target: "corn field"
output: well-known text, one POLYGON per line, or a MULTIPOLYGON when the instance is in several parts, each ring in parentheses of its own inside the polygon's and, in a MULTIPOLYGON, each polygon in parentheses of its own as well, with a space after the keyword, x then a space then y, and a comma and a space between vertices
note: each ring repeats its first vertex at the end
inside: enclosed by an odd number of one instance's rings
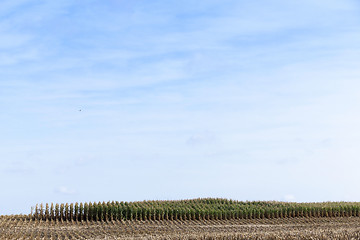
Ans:
POLYGON ((44 240, 91 239, 95 240, 104 239, 139 240, 306 240, 310 239, 317 240, 339 240, 360 239, 360 217, 355 217, 300 218, 250 219, 210 220, 185 220, 163 221, 155 220, 141 221, 133 220, 89 221, 84 220, 78 221, 50 220, 34 219, 29 215, 15 215, 13 216, 0 216, 0 239, 44 240))
POLYGON ((145 221, 152 220, 219 220, 242 219, 275 219, 279 218, 316 217, 360 217, 360 203, 354 202, 333 202, 311 203, 296 203, 269 201, 238 201, 223 199, 218 199, 206 198, 204 199, 196 199, 173 201, 153 201, 131 202, 103 202, 52 204, 38 204, 32 210, 31 215, 32 219, 51 220, 92 221, 133 220, 145 221))

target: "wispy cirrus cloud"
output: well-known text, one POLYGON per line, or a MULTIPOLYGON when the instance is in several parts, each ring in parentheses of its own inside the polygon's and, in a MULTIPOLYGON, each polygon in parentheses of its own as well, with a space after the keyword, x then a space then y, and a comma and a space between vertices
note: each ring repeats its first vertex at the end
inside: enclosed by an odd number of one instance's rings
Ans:
POLYGON ((73 189, 67 188, 69 187, 62 186, 56 189, 57 194, 58 193, 68 195, 72 195, 76 193, 77 192, 73 189))

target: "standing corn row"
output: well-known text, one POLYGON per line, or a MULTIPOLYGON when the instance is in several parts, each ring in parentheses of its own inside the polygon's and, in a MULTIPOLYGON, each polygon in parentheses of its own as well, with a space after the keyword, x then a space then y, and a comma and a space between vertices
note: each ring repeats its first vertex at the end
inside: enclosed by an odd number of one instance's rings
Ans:
POLYGON ((56 204, 36 205, 32 214, 34 219, 51 220, 97 221, 110 221, 115 220, 119 221, 126 220, 150 220, 154 221, 163 220, 219 220, 226 219, 283 218, 306 217, 348 217, 352 216, 356 217, 360 217, 360 203, 335 202, 315 203, 307 203, 269 202, 244 202, 222 199, 194 199, 192 200, 170 201, 118 202, 104 202, 65 204, 56 204))

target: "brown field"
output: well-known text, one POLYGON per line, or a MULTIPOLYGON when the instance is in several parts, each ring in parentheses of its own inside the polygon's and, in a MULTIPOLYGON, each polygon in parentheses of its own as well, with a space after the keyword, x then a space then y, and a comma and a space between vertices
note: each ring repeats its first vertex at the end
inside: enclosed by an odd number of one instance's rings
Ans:
POLYGON ((360 239, 360 217, 356 217, 294 218, 270 219, 244 219, 222 220, 206 220, 196 221, 192 220, 174 221, 169 220, 165 221, 109 221, 105 222, 79 221, 52 221, 32 220, 29 216, 21 215, 13 216, 0 216, 0 239, 130 239, 152 239, 157 240, 164 239, 175 239, 212 240, 219 239, 223 240, 227 239, 231 240, 240 239, 360 239))

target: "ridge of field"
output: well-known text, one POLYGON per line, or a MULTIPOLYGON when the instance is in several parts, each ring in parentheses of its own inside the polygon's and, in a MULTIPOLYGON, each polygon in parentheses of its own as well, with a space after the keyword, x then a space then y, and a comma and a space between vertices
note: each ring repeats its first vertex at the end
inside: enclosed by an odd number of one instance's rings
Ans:
POLYGON ((337 202, 303 203, 288 202, 266 201, 240 201, 217 198, 200 198, 195 199, 166 201, 155 201, 121 202, 115 201, 104 202, 48 204, 39 204, 35 206, 30 215, 33 219, 52 220, 69 220, 80 221, 84 220, 95 221, 122 220, 216 220, 243 219, 263 219, 303 217, 360 217, 360 202, 337 202))
POLYGON ((28 215, 13 215, 11 216, 0 216, 0 239, 30 239, 28 240, 40 239, 44 240, 49 239, 55 240, 59 239, 63 240, 68 239, 94 239, 153 240, 248 240, 254 239, 261 240, 303 240, 308 239, 319 240, 336 239, 340 240, 351 239, 360 239, 360 217, 296 218, 258 219, 205 220, 149 220, 145 221, 133 220, 86 221, 42 220, 34 219, 28 215))

